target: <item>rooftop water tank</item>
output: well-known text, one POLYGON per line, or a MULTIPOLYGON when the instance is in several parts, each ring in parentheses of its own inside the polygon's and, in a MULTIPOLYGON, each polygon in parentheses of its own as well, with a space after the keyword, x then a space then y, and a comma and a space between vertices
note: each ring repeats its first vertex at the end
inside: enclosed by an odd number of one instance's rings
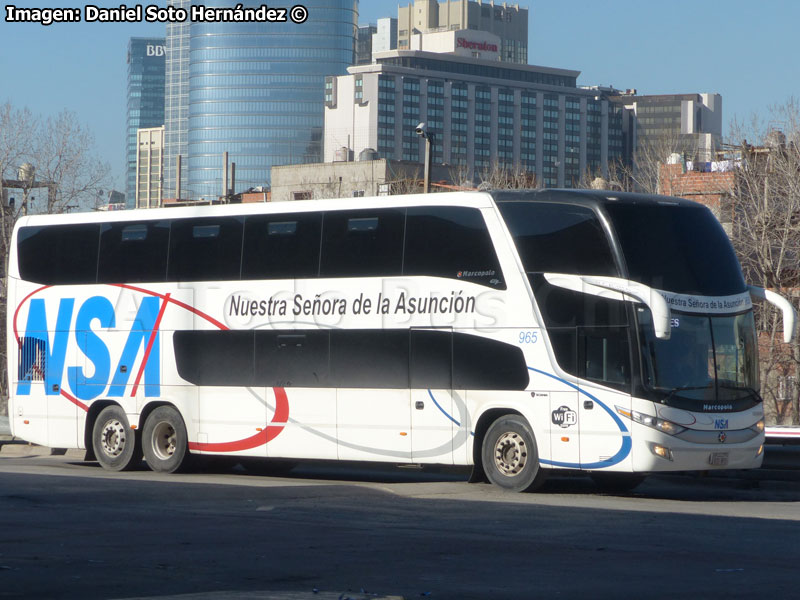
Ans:
POLYGON ((370 161, 378 159, 378 155, 377 151, 372 148, 364 148, 359 154, 359 161, 370 161))

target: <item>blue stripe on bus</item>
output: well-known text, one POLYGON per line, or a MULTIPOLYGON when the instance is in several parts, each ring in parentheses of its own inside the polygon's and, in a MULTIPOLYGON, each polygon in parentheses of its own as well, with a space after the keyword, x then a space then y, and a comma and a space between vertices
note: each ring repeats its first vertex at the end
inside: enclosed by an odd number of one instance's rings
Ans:
POLYGON ((621 447, 617 453, 606 461, 600 461, 592 463, 573 463, 540 459, 540 463, 558 467, 565 467, 587 469, 594 469, 612 466, 621 462, 631 453, 632 444, 630 433, 623 422, 617 414, 595 396, 573 384, 557 376, 535 368, 528 367, 529 370, 546 376, 556 380, 572 388, 591 399, 606 411, 612 418, 622 434, 623 434, 621 447))
POLYGON ((460 427, 460 422, 455 419, 443 409, 443 408, 437 401, 432 393, 433 392, 428 388, 428 393, 431 399, 434 403, 437 408, 450 420, 458 426, 460 427))

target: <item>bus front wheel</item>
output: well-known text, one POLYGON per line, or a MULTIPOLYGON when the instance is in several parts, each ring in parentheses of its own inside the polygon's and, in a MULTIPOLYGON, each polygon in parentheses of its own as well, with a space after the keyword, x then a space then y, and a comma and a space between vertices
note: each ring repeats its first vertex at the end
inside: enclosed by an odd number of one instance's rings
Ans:
POLYGON ((488 429, 482 442, 482 462, 485 473, 490 482, 504 489, 517 492, 532 491, 540 487, 545 480, 546 472, 540 468, 538 453, 535 438, 527 421, 519 415, 510 414, 497 419, 488 429))
POLYGON ((159 406, 146 418, 142 438, 142 443, 145 459, 150 469, 156 472, 172 473, 178 471, 185 464, 188 457, 188 438, 184 421, 176 409, 170 406, 159 406))
POLYGON ((135 431, 131 429, 124 410, 119 405, 111 405, 104 408, 98 415, 92 430, 92 445, 95 457, 103 468, 113 471, 121 471, 130 469, 136 466, 142 458, 141 449, 135 431))

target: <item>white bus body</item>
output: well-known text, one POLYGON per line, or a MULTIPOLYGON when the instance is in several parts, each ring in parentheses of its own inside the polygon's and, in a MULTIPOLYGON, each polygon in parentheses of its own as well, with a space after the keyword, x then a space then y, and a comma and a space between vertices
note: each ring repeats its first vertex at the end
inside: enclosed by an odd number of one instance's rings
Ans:
POLYGON ((176 471, 191 453, 273 459, 318 459, 471 465, 501 487, 532 490, 551 469, 585 470, 612 483, 634 483, 647 472, 759 467, 762 459, 763 409, 758 393, 755 335, 750 298, 729 244, 706 209, 684 201, 590 192, 554 191, 506 194, 464 193, 27 217, 16 223, 9 266, 8 321, 9 414, 13 434, 49 447, 84 448, 108 469, 128 469, 143 455, 153 470, 176 471), (697 267, 691 253, 664 264, 662 247, 655 258, 629 256, 628 243, 647 248, 652 212, 674 214, 677 228, 690 215, 704 215, 713 257, 728 264, 697 267), (687 268, 701 279, 713 268, 719 289, 670 289, 669 281, 684 281, 687 268), (641 209, 641 243, 627 239, 630 223, 641 209))

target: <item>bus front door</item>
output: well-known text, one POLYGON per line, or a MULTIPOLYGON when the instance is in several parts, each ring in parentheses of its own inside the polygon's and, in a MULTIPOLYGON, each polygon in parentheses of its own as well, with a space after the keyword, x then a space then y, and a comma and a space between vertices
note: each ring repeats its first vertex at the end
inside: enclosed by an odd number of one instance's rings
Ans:
POLYGON ((581 463, 585 469, 607 468, 616 465, 627 456, 629 430, 618 413, 616 408, 631 409, 630 381, 631 363, 627 327, 586 327, 578 330, 578 361, 581 378, 579 416, 581 427, 581 463))

